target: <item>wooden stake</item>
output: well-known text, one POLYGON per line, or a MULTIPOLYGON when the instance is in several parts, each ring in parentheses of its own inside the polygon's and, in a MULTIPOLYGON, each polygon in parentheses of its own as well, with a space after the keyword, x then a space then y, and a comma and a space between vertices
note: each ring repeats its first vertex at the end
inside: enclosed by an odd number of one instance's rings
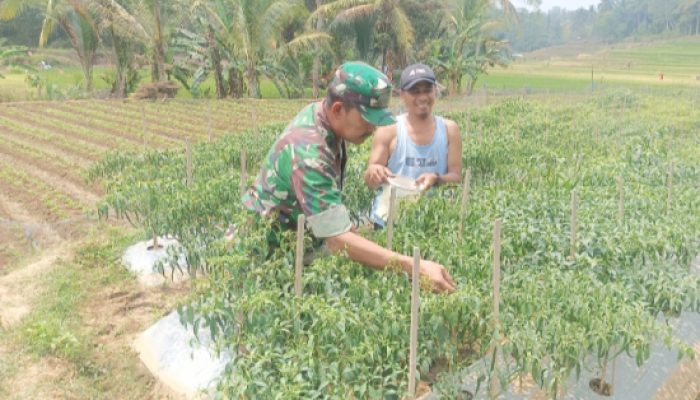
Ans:
POLYGON ((193 170, 192 153, 192 149, 191 144, 189 138, 187 138, 186 141, 186 186, 190 188, 193 183, 193 170))
POLYGON ((577 193, 574 189, 571 194, 571 258, 574 259, 576 258, 576 245, 577 237, 576 239, 577 231, 577 193))
POLYGON ((464 218, 469 200, 470 196, 471 167, 470 169, 469 167, 465 173, 462 190, 462 195, 460 212, 459 229, 459 237, 461 241, 463 234, 463 228, 464 218))
POLYGON ((208 124, 208 139, 210 143, 212 140, 212 116, 211 103, 209 100, 207 103, 208 124))
POLYGON ((618 215, 619 223, 622 224, 624 223, 624 215, 625 211, 624 198, 624 184, 622 176, 618 176, 618 182, 619 202, 619 206, 618 215))
POLYGON ((420 274, 419 270, 421 257, 420 252, 418 247, 414 247, 413 250, 412 287, 411 308, 410 348, 409 351, 409 396, 415 397, 416 391, 417 345, 418 332, 420 297, 420 274))
POLYGON ((387 247, 389 250, 393 250, 393 228, 396 209, 396 188, 391 185, 390 191, 390 195, 389 212, 387 224, 387 247))
POLYGON ((240 166, 241 170, 240 175, 240 191, 242 196, 246 192, 247 188, 247 163, 246 152, 243 148, 240 153, 240 166))
POLYGON ((501 219, 494 220, 493 243, 493 263, 492 274, 493 296, 493 336, 490 353, 494 361, 492 368, 492 372, 490 380, 490 397, 495 398, 499 392, 498 383, 498 369, 496 364, 498 347, 500 338, 500 267, 501 245, 501 227, 502 223, 501 219))
POLYGON ((667 190, 668 194, 667 199, 667 212, 670 212, 672 204, 673 190, 673 178, 674 164, 672 160, 669 166, 667 177, 667 190))
POLYGON ((253 101, 251 112, 251 116, 253 128, 254 135, 255 133, 257 137, 258 130, 257 127, 257 116, 255 103, 253 101))
POLYGON ((143 151, 145 152, 147 148, 146 139, 147 135, 147 131, 145 119, 145 107, 141 107, 141 113, 142 131, 143 151))
POLYGON ((296 297, 301 297, 303 289, 302 275, 303 269, 304 247, 304 237, 305 215, 301 214, 298 218, 297 227, 296 257, 295 264, 295 276, 294 289, 296 297))
POLYGON ((494 302, 493 306, 494 316, 494 328, 498 329, 499 325, 499 312, 500 290, 500 267, 501 245, 501 229, 502 223, 501 219, 496 219, 494 222, 493 241, 494 245, 493 262, 493 274, 492 280, 494 292, 493 291, 494 302))

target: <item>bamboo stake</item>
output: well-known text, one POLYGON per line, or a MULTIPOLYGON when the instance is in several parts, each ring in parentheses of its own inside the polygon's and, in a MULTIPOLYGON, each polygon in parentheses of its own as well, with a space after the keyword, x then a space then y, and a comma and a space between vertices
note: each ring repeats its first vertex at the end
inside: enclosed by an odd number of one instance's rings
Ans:
POLYGON ((193 169, 192 154, 192 150, 191 143, 188 137, 186 140, 186 186, 191 187, 193 183, 193 169))
POLYGON ((147 131, 145 119, 145 107, 141 107, 141 113, 142 133, 142 139, 143 151, 145 152, 147 148, 146 139, 147 135, 147 131))
POLYGON ((396 188, 391 185, 390 191, 390 195, 389 212, 387 224, 387 247, 389 250, 393 250, 393 233, 394 221, 396 209, 396 188))
POLYGON ((672 160, 669 166, 667 177, 667 190, 668 194, 667 199, 667 212, 670 212, 672 204, 673 190, 673 178, 674 164, 672 160))
POLYGON ((240 166, 241 170, 240 175, 240 191, 242 196, 246 192, 247 188, 247 163, 246 152, 243 148, 240 153, 240 166))
POLYGON ((207 103, 207 107, 208 123, 207 121, 208 127, 207 125, 208 133, 208 139, 210 143, 212 140, 212 116, 211 103, 209 102, 207 103))
POLYGON ((257 125, 257 116, 255 103, 253 101, 251 112, 251 116, 253 128, 254 135, 255 133, 256 137, 258 132, 257 125))
POLYGON ((622 176, 618 176, 618 185, 619 199, 619 203, 618 216, 620 224, 623 224, 624 222, 625 205, 624 204, 624 184, 622 176))
POLYGON ((463 230, 464 218, 469 200, 470 194, 471 168, 468 168, 465 174, 462 190, 462 195, 460 212, 459 229, 459 239, 461 240, 463 236, 463 230))
POLYGON ((414 245, 413 252, 412 281, 411 314, 410 341, 409 358, 409 386, 408 391, 411 398, 415 397, 416 391, 417 344, 418 334, 420 295, 419 287, 420 279, 419 267, 421 258, 419 248, 414 245))
POLYGON ((501 227, 502 223, 500 218, 494 221, 493 242, 493 265, 492 274, 493 296, 493 330, 494 334, 491 346, 491 352, 494 362, 490 382, 490 397, 495 399, 499 391, 498 384, 498 372, 496 364, 497 357, 498 343, 500 339, 500 267, 501 245, 501 227))
POLYGON ((298 216, 297 227, 296 258, 295 261, 295 274, 294 289, 296 297, 301 297, 303 288, 302 275, 303 269, 304 247, 304 236, 305 216, 306 215, 302 214, 298 216))
POLYGON ((571 258, 574 259, 576 258, 576 252, 577 230, 577 193, 574 189, 571 194, 571 258))

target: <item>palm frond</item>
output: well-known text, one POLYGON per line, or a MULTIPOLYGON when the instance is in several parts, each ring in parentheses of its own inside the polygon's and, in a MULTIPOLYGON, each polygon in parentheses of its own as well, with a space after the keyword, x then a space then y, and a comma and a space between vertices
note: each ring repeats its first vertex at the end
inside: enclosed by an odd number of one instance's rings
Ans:
POLYGON ((396 7, 392 9, 390 19, 392 25, 392 29, 394 33, 394 39, 397 49, 402 54, 396 54, 404 59, 409 58, 414 39, 414 32, 409 18, 401 8, 396 7))
POLYGON ((45 15, 44 19, 42 23, 42 27, 39 40, 39 47, 44 47, 47 43, 50 36, 53 31, 54 27, 54 7, 53 0, 49 0, 47 3, 45 15))
POLYGON ((373 4, 366 4, 360 5, 342 11, 335 16, 334 21, 341 22, 340 23, 353 21, 360 18, 369 17, 373 16, 376 12, 376 6, 373 4))
POLYGON ((330 45, 334 38, 330 34, 323 32, 309 32, 298 36, 291 41, 285 44, 280 50, 288 52, 295 56, 304 52, 312 51, 319 47, 327 51, 332 51, 330 45))
POLYGON ((259 33, 259 37, 262 42, 266 43, 275 35, 280 32, 284 25, 296 18, 302 20, 308 12, 304 4, 297 0, 293 1, 276 1, 267 8, 261 17, 262 28, 259 33))

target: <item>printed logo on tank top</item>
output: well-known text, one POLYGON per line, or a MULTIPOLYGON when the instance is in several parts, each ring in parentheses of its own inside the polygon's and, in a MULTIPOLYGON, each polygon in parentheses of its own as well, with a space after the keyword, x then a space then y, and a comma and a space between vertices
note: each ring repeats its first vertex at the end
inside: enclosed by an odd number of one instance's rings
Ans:
POLYGON ((437 166, 438 162, 437 158, 423 158, 409 157, 405 157, 405 165, 408 167, 421 167, 419 168, 428 167, 432 167, 437 166))

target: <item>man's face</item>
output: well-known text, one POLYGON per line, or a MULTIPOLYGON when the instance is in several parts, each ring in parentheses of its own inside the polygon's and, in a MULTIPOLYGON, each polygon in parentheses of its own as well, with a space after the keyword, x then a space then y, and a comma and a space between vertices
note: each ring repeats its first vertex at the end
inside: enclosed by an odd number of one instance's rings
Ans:
POLYGON ((435 85, 429 82, 419 82, 409 89, 401 91, 401 97, 404 103, 406 110, 409 114, 424 118, 430 116, 432 112, 432 108, 435 102, 436 96, 436 92, 435 85))
POLYGON ((366 121, 362 116, 358 108, 353 106, 354 107, 341 107, 340 114, 341 127, 338 133, 344 140, 354 144, 361 144, 375 132, 376 126, 366 121))

